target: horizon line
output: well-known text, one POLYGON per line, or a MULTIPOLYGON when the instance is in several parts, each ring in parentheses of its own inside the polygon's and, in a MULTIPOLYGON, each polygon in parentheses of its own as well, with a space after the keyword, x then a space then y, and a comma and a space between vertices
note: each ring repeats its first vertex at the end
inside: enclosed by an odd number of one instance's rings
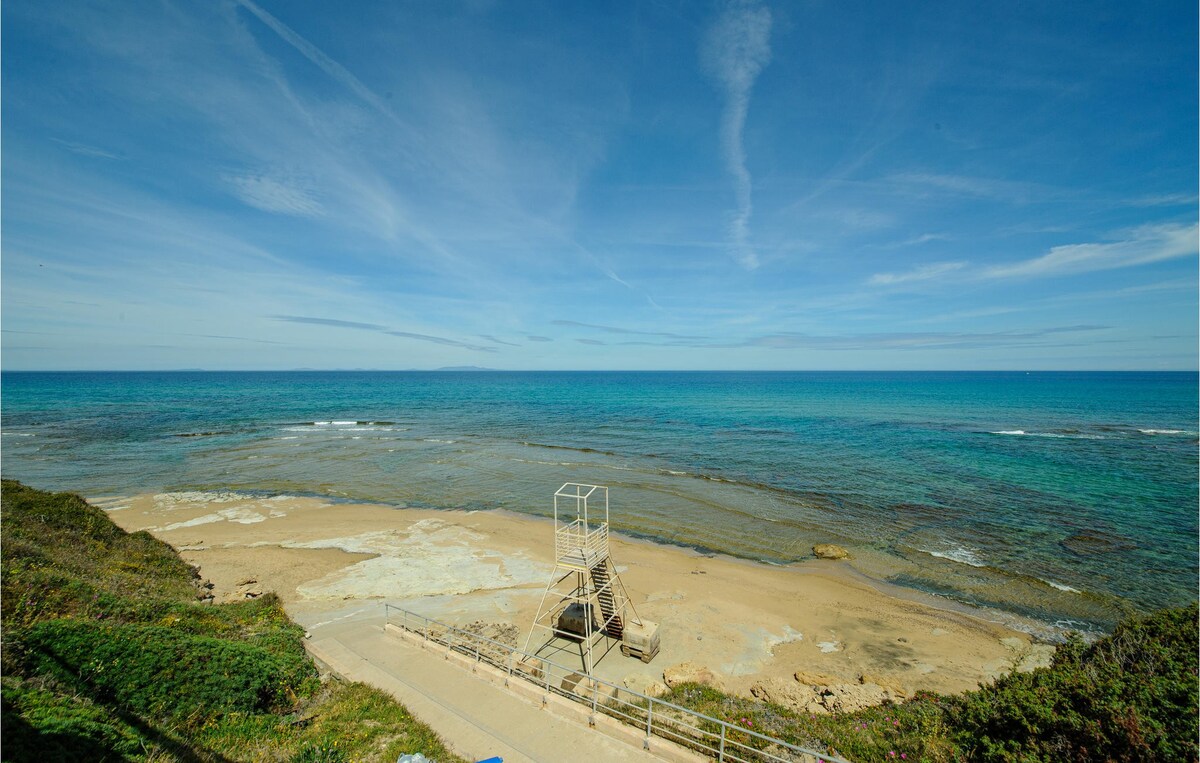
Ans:
POLYGON ((885 369, 879 368, 845 369, 822 368, 810 369, 766 369, 746 368, 724 369, 604 369, 588 368, 566 369, 509 369, 474 367, 442 367, 428 369, 414 368, 400 369, 378 368, 297 368, 275 369, 233 368, 221 369, 189 368, 133 369, 0 369, 0 373, 467 373, 731 373, 1195 373, 1200 374, 1200 368, 1024 368, 997 369, 944 368, 922 369, 885 369))

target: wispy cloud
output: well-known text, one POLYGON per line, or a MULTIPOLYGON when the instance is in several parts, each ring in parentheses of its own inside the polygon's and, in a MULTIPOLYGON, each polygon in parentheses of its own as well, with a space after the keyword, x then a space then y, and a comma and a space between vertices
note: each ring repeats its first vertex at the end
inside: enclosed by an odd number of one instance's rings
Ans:
POLYGON ((588 338, 578 338, 575 340, 579 343, 592 346, 604 346, 606 343, 602 341, 594 339, 588 338))
POLYGON ((245 337, 223 335, 203 334, 183 334, 183 336, 228 340, 235 341, 240 341, 263 344, 282 345, 286 343, 269 340, 254 339, 245 337))
POLYGON ((799 349, 824 350, 949 350, 986 348, 1002 346, 1041 346, 1047 340, 1061 335, 1096 331, 1109 328, 1101 325, 1075 325, 1032 330, 980 333, 940 332, 891 332, 838 335, 815 335, 800 333, 780 333, 751 337, 741 342, 723 347, 759 347, 788 350, 799 349))
POLYGON ((297 182, 260 174, 229 176, 225 178, 238 198, 251 206, 265 211, 291 215, 311 217, 321 214, 323 209, 313 193, 297 182))
POLYGON ((428 342, 448 346, 458 347, 480 352, 497 352, 497 348, 484 346, 440 336, 396 330, 377 324, 316 317, 281 315, 271 316, 276 320, 286 322, 344 328, 382 333, 391 336, 428 342))
POLYGON ((1199 198, 1194 194, 1159 194, 1161 195, 1146 196, 1135 199, 1130 202, 1133 206, 1146 207, 1171 206, 1195 206, 1199 198))
POLYGON ((965 266, 965 262, 947 262, 924 265, 902 273, 875 273, 867 282, 872 285, 891 285, 936 279, 949 273, 960 270, 965 266))
POLYGON ((1124 239, 1105 243, 1072 244, 1053 247, 1043 256, 1007 265, 994 266, 983 270, 983 276, 989 278, 1033 277, 1066 275, 1128 267, 1197 255, 1200 226, 1194 224, 1145 225, 1132 231, 1124 239))
POLYGON ((743 133, 751 92, 758 75, 770 60, 769 36, 773 18, 768 8, 752 0, 736 0, 726 6, 708 32, 702 53, 704 63, 723 90, 725 105, 721 126, 722 151, 727 169, 733 177, 736 207, 729 231, 734 258, 745 268, 752 270, 759 266, 758 256, 750 241, 749 223, 752 213, 752 178, 747 168, 743 140, 743 133))
POLYGON ((1032 183, 990 178, 939 173, 912 172, 895 174, 886 179, 893 183, 926 192, 989 199, 1019 203, 1027 202, 1034 198, 1038 198, 1055 195, 1050 189, 1032 183))
POLYGON ((317 317, 282 315, 274 315, 273 319, 286 322, 336 327, 374 331, 388 331, 387 327, 382 325, 317 317))
POLYGON ((516 347, 522 346, 521 345, 503 340, 491 335, 479 335, 482 339, 498 344, 516 347))
POLYGON ((100 158, 112 160, 119 160, 123 158, 112 153, 96 147, 80 143, 54 138, 50 139, 54 141, 73 153, 94 158, 100 158))
POLYGON ((552 342, 553 340, 552 338, 538 335, 530 335, 526 337, 529 341, 541 343, 552 342))
POLYGON ((292 46, 306 58, 379 112, 399 124, 407 126, 387 105, 384 101, 347 69, 275 17, 250 0, 235 0, 244 8, 255 16, 286 42, 292 46))
POLYGON ((609 333, 631 335, 658 336, 678 339, 701 340, 709 338, 704 336, 681 335, 669 332, 646 331, 603 325, 584 323, 571 320, 555 320, 550 322, 554 325, 593 329, 609 333))
POLYGON ((398 337, 419 340, 449 346, 453 346, 483 352, 497 352, 496 348, 477 345, 437 336, 408 332, 390 330, 383 332, 389 335, 398 337))

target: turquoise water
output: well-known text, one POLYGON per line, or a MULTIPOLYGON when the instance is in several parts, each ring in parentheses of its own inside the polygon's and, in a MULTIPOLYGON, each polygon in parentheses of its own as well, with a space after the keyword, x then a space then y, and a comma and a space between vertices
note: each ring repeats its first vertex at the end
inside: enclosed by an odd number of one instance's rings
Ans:
POLYGON ((817 541, 849 546, 861 571, 882 580, 1068 628, 1105 629, 1125 612, 1192 601, 1197 585, 1197 377, 1186 373, 436 373, 361 372, 215 373, 3 373, 3 474, 37 486, 99 495, 186 489, 230 489, 325 496, 427 507, 503 508, 542 516, 552 511, 552 492, 566 480, 608 485, 612 491, 614 526, 635 535, 776 563, 803 560, 817 541))

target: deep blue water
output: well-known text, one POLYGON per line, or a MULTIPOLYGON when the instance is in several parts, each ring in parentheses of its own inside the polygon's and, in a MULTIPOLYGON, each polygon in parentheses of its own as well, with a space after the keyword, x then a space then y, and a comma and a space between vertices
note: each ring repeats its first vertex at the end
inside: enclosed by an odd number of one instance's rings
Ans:
POLYGON ((591 373, 417 372, 9 373, 2 374, 3 474, 39 487, 72 490, 91 496, 185 489, 231 489, 306 494, 434 507, 502 508, 534 514, 549 513, 553 491, 566 480, 608 485, 612 490, 614 525, 634 534, 772 562, 801 561, 817 541, 846 544, 867 575, 977 604, 1075 627, 1105 628, 1124 612, 1192 601, 1197 586, 1197 376, 1190 373, 591 373))

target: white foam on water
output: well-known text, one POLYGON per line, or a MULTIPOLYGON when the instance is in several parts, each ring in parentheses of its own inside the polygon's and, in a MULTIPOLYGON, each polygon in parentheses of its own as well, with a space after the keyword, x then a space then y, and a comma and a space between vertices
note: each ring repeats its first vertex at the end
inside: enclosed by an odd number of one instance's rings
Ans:
POLYGON ((1058 590, 1071 593, 1081 593, 1080 590, 1067 585, 1058 583, 1054 581, 1043 578, 1037 578, 1040 580, 1050 586, 1058 590))
POLYGON ((1194 436, 1198 433, 1189 430, 1167 429, 1138 429, 1139 433, 1150 435, 1185 435, 1194 436))
POLYGON ((174 510, 188 504, 196 504, 227 503, 239 501, 252 500, 248 496, 231 491, 179 491, 156 494, 153 498, 156 510, 174 510))
POLYGON ((1080 439, 1091 440, 1108 439, 1101 435, 1074 433, 1036 432, 1031 432, 1023 430, 1002 430, 991 432, 991 434, 998 435, 1021 436, 1049 438, 1056 439, 1080 439))
POLYGON ((945 547, 939 550, 919 549, 932 556, 979 568, 987 566, 986 561, 982 558, 980 550, 959 544, 947 543, 945 547))

